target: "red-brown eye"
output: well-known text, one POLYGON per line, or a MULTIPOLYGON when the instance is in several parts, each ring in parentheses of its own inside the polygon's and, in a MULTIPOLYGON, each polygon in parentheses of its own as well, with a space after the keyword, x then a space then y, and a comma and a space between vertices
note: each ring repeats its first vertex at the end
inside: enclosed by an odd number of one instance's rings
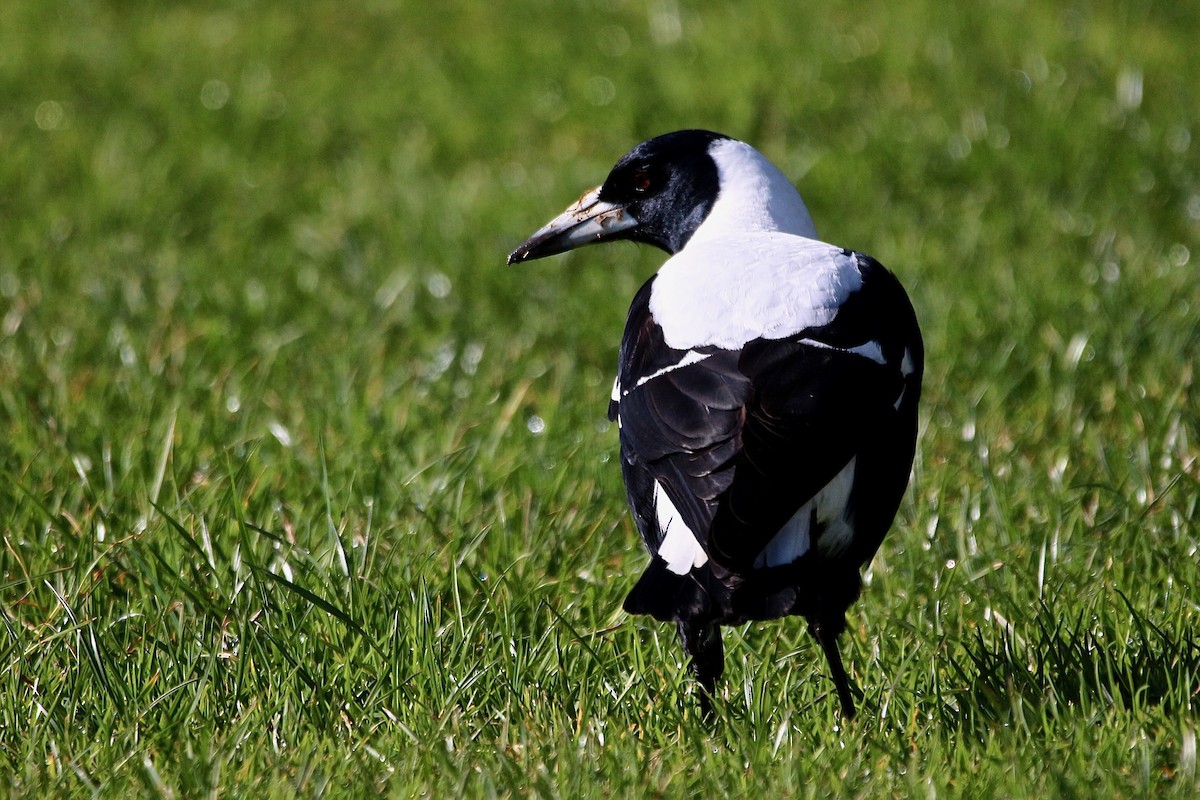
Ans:
POLYGON ((649 173, 644 169, 639 168, 633 172, 633 185, 634 191, 640 194, 648 191, 652 185, 652 179, 649 173))

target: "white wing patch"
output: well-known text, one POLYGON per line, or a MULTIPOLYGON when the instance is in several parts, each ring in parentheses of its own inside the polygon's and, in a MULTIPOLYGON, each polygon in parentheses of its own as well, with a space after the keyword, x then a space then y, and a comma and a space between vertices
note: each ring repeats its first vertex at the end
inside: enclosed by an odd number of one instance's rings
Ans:
POLYGON ((844 551, 853 541, 855 534, 852 521, 847 515, 850 494, 854 484, 856 461, 856 456, 847 465, 814 499, 817 505, 817 519, 824 527, 818 542, 818 547, 823 555, 834 556, 844 551))
MULTIPOLYGON (((688 350, 679 362, 660 369, 638 379, 633 388, 640 387, 648 382, 671 372, 702 361, 710 357, 713 353, 700 353, 693 350, 688 350)), ((621 399, 629 394, 630 389, 624 389, 618 376, 614 380, 611 396, 612 401, 619 403, 621 399)))
MULTIPOLYGON (((702 361, 710 357, 713 353, 700 353, 693 350, 688 350, 679 362, 660 369, 648 375, 639 378, 633 388, 637 388, 653 380, 671 372, 702 361)), ((621 390, 618 378, 618 382, 614 384, 614 394, 613 399, 619 401, 621 397, 627 395, 630 390, 621 390)))
POLYGON ((735 351, 756 338, 775 340, 794 335, 807 328, 821 327, 832 322, 843 302, 863 285, 857 259, 837 247, 791 234, 771 231, 760 231, 720 237, 695 237, 660 269, 651 291, 649 309, 662 330, 666 344, 679 351, 714 345, 735 351))
POLYGON ((759 568, 791 564, 811 550, 813 534, 820 532, 818 546, 823 555, 837 555, 853 540, 854 532, 851 522, 845 515, 855 476, 856 458, 852 458, 847 464, 827 485, 800 508, 772 539, 756 559, 755 566, 759 568), (811 530, 815 521, 818 531, 811 530))
POLYGON ((669 570, 677 575, 686 575, 694 568, 699 567, 707 562, 708 557, 661 485, 655 480, 654 493, 654 502, 659 529, 664 533, 664 537, 658 549, 658 554, 666 563, 669 570))
POLYGON ((907 378, 913 373, 915 369, 910 349, 906 348, 904 352, 900 367, 901 375, 906 381, 901 390, 901 391, 894 404, 894 409, 899 410, 907 390, 907 378))
MULTIPOLYGON (((841 348, 815 339, 805 338, 799 343, 822 349, 836 350, 861 356, 881 365, 886 363, 880 342, 872 340, 850 348, 841 348)), ((909 373, 913 369, 910 358, 909 363, 909 373)))

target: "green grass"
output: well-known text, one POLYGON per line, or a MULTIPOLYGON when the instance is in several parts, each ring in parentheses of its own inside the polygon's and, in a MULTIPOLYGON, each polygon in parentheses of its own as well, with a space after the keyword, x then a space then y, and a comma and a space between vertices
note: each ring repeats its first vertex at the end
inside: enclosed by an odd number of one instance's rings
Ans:
POLYGON ((1200 407, 1197 397, 1200 233, 1200 5, 1176 3, 793 4, 643 3, 127 3, 9 1, 0 6, 0 775, 10 796, 515 796, 1194 797, 1200 790, 1195 751, 1200 673, 1200 407), (926 332, 929 362, 915 482, 850 619, 843 650, 862 697, 857 721, 840 726, 821 654, 796 620, 729 632, 729 669, 716 725, 702 724, 672 630, 618 610, 645 560, 626 511, 605 408, 626 303, 662 255, 618 245, 506 270, 505 253, 603 174, 628 147, 658 132, 706 126, 752 141, 798 182, 825 238, 875 254, 908 285, 926 332))

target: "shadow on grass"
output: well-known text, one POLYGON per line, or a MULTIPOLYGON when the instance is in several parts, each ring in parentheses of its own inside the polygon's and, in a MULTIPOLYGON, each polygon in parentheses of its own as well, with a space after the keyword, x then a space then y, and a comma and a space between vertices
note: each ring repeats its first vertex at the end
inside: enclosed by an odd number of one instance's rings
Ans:
POLYGON ((977 629, 973 642, 965 643, 964 651, 950 657, 950 665, 965 686, 944 696, 939 706, 945 726, 981 734, 998 726, 1037 727, 1065 714, 1101 715, 1113 709, 1135 712, 1158 706, 1166 713, 1186 713, 1200 702, 1200 646, 1194 630, 1169 631, 1155 624, 1120 594, 1129 615, 1119 615, 1114 607, 1065 619, 1046 603, 1021 629, 1001 619, 993 630, 977 629))

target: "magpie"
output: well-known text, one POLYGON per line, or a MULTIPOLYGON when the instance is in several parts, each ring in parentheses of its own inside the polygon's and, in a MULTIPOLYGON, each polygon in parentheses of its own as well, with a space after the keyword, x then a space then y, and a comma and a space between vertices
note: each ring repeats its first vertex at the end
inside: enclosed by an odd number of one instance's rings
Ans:
POLYGON ((604 180, 510 253, 509 265, 594 243, 625 240, 657 246, 670 256, 635 295, 627 318, 608 414, 619 426, 621 462, 629 506, 652 561, 625 600, 624 610, 676 624, 707 717, 725 665, 721 626, 800 615, 825 654, 845 719, 854 716, 854 698, 837 643, 848 608, 861 594, 861 568, 871 560, 891 525, 908 483, 915 450, 925 349, 914 310, 897 277, 869 255, 823 243, 798 192, 782 172, 750 145, 712 131, 684 130, 648 139, 621 158, 604 180))

